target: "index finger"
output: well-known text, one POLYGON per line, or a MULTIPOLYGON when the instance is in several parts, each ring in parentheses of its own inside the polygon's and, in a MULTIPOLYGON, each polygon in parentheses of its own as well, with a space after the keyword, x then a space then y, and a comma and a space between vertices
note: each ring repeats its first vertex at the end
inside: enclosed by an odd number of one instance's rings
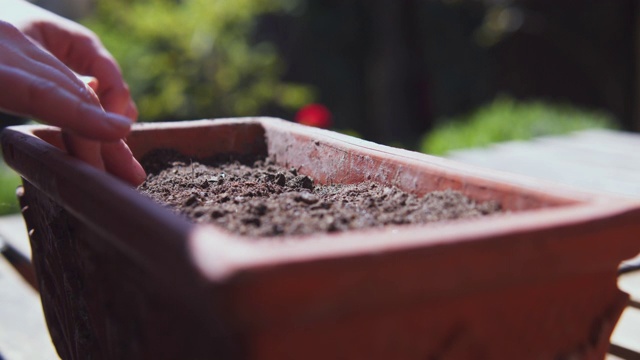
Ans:
POLYGON ((115 59, 103 45, 97 37, 85 34, 83 35, 76 34, 75 40, 69 43, 64 54, 53 52, 59 59, 72 69, 80 74, 94 76, 98 81, 98 88, 96 92, 100 100, 103 107, 110 112, 115 112, 129 117, 134 121, 137 117, 137 111, 131 97, 129 88, 124 79, 120 68, 115 59))
POLYGON ((118 113, 129 117, 134 121, 137 117, 138 113, 135 105, 131 97, 130 89, 124 80, 120 69, 115 60, 111 56, 99 57, 93 64, 89 73, 99 79, 97 93, 102 105, 106 110, 118 113))
POLYGON ((63 128, 93 140, 116 141, 125 137, 130 132, 131 120, 121 115, 105 112, 99 105, 93 104, 77 94, 72 93, 66 89, 57 85, 54 81, 24 71, 16 68, 0 65, 0 83, 12 84, 12 89, 0 97, 0 107, 6 111, 14 114, 33 117, 45 123, 63 128))

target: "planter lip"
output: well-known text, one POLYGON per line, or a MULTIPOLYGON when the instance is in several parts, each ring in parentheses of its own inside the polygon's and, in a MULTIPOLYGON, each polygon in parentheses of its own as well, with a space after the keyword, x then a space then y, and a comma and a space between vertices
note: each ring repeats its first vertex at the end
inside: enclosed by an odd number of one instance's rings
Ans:
MULTIPOLYGON (((564 204, 554 207, 519 212, 457 222, 453 225, 449 223, 368 229, 334 234, 314 234, 314 240, 274 246, 269 242, 252 242, 246 237, 237 236, 213 227, 192 224, 148 199, 114 177, 94 169, 60 151, 61 144, 50 145, 60 133, 58 128, 42 125, 26 125, 6 128, 1 134, 6 162, 40 190, 51 190, 65 206, 69 206, 68 192, 70 188, 87 189, 94 187, 103 189, 101 197, 116 193, 123 209, 129 212, 150 209, 151 213, 145 216, 146 225, 140 231, 148 229, 165 237, 155 245, 164 246, 187 263, 194 259, 197 270, 209 281, 217 283, 228 281, 243 272, 312 260, 324 260, 401 251, 432 245, 439 247, 495 237, 499 238, 507 234, 543 231, 555 228, 632 216, 640 217, 640 201, 625 198, 587 192, 537 179, 467 165, 451 160, 377 144, 326 130, 313 128, 274 118, 252 117, 178 122, 134 124, 132 132, 198 127, 209 127, 213 125, 259 125, 264 128, 281 129, 297 134, 312 135, 330 146, 345 143, 370 154, 382 155, 411 164, 430 165, 445 174, 461 174, 471 182, 505 185, 528 193, 549 196, 564 204), (40 164, 70 183, 64 186, 56 178, 51 182, 35 175, 34 171, 12 159, 14 146, 22 151, 30 151, 30 157, 38 160, 40 164), (99 186, 78 184, 80 180, 99 186), (74 168, 75 174, 64 174, 74 168), (395 241, 387 241, 390 235, 395 241), (182 240, 172 237, 181 236, 182 240)), ((141 259, 152 267, 162 266, 161 261, 146 253, 143 245, 117 243, 132 257, 141 259)), ((90 218, 77 209, 70 208, 71 212, 86 219, 90 218)), ((283 237, 277 241, 292 242, 299 237, 283 237)), ((126 219, 132 224, 139 219, 126 219)), ((98 229, 105 224, 93 224, 98 229)), ((86 203, 82 209, 91 207, 86 203)))
MULTIPOLYGON (((346 232, 283 237, 278 239, 260 240, 233 234, 212 225, 197 226, 189 238, 189 246, 191 255, 208 279, 214 281, 221 281, 245 271, 274 268, 280 265, 316 261, 321 261, 362 256, 375 256, 392 252, 406 252, 421 248, 437 251, 449 246, 454 246, 476 242, 481 240, 510 241, 509 236, 524 236, 586 224, 595 224, 600 221, 606 221, 619 217, 633 216, 640 219, 640 206, 636 202, 623 202, 613 204, 597 203, 571 205, 541 210, 525 211, 520 213, 500 214, 479 218, 421 225, 404 225, 356 230, 346 232), (219 252, 222 247, 226 252, 219 252)), ((640 224, 635 228, 640 232, 640 224)), ((640 244, 636 247, 640 252, 640 244)), ((632 252, 629 257, 636 255, 632 252)))
MULTIPOLYGON (((498 183, 505 183, 534 194, 546 194, 566 203, 589 202, 605 202, 616 201, 631 202, 640 200, 613 194, 577 188, 543 179, 486 168, 424 153, 387 146, 325 129, 301 125, 274 117, 240 117, 238 118, 223 118, 191 120, 169 122, 135 123, 132 127, 132 133, 157 130, 182 129, 198 127, 207 128, 213 125, 259 125, 265 128, 281 129, 294 132, 301 132, 319 137, 325 142, 332 143, 345 143, 368 152, 387 155, 403 161, 423 165, 427 162, 431 166, 439 169, 448 174, 463 174, 471 179, 493 184, 498 183)), ((22 125, 6 127, 6 131, 14 131, 38 138, 42 135, 59 133, 59 128, 47 125, 37 124, 33 125, 22 125)))
MULTIPOLYGON (((406 162, 424 165, 426 161, 431 166, 439 169, 446 173, 464 174, 474 180, 490 183, 505 183, 534 194, 538 193, 549 195, 561 201, 564 200, 568 203, 585 202, 609 202, 613 200, 631 202, 639 200, 622 196, 577 188, 519 174, 514 174, 498 170, 490 169, 424 153, 391 147, 328 130, 301 125, 274 117, 241 117, 237 118, 223 118, 190 120, 170 122, 136 123, 132 125, 132 133, 157 130, 180 129, 199 127, 207 128, 213 125, 259 125, 265 128, 274 128, 314 135, 329 143, 345 143, 349 145, 358 147, 364 151, 387 155, 406 162)), ((7 127, 4 131, 9 132, 13 131, 37 138, 47 134, 53 134, 57 136, 59 128, 47 125, 37 124, 33 125, 21 125, 7 127)))

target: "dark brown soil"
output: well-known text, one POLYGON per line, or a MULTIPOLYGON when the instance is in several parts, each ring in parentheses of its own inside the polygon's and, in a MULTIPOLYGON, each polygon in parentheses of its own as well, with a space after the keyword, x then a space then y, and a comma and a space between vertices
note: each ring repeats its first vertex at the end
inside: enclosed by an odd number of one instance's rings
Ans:
POLYGON ((159 151, 143 159, 142 163, 149 174, 146 182, 139 187, 140 191, 160 203, 166 205, 196 222, 206 222, 216 224, 238 234, 254 236, 298 235, 319 232, 331 232, 398 224, 420 224, 476 217, 499 212, 501 206, 494 202, 476 203, 459 192, 449 190, 432 192, 423 197, 418 197, 393 187, 387 187, 371 182, 349 185, 325 185, 315 184, 312 178, 298 173, 294 168, 284 169, 268 159, 238 159, 232 160, 228 157, 195 161, 170 151, 159 151))

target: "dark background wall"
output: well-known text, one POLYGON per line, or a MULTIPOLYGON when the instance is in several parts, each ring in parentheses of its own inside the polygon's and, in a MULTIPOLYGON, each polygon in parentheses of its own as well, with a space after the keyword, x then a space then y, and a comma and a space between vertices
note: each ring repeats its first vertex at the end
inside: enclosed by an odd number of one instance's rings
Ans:
POLYGON ((567 0, 441 1, 409 0, 310 0, 300 17, 285 19, 264 19, 260 33, 265 37, 271 36, 278 44, 288 64, 287 79, 315 84, 320 91, 320 101, 332 110, 338 128, 354 128, 366 138, 387 143, 401 141, 411 145, 439 119, 469 111, 503 93, 524 99, 535 98, 606 110, 614 114, 625 129, 637 130, 634 106, 636 95, 636 29, 638 2, 634 0, 590 1, 567 0))

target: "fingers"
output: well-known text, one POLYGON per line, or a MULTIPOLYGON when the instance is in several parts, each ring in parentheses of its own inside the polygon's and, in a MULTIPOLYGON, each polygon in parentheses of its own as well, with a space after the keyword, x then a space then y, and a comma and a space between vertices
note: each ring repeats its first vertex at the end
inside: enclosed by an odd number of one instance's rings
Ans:
POLYGON ((124 81, 119 67, 114 59, 105 51, 97 51, 96 56, 91 64, 91 68, 87 73, 99 79, 99 84, 97 92, 103 107, 108 111, 115 112, 126 116, 135 121, 138 115, 137 109, 131 97, 129 87, 124 81))
POLYGON ((62 134, 62 138, 68 153, 77 158, 100 170, 105 170, 105 166, 102 159, 101 144, 100 142, 89 140, 67 132, 63 130, 62 134))
POLYGON ((66 66, 50 54, 35 45, 26 38, 18 29, 7 23, 0 23, 0 50, 3 52, 0 56, 0 63, 5 66, 24 70, 38 77, 46 78, 54 82, 59 86, 71 92, 79 92, 79 96, 85 96, 87 100, 99 104, 98 99, 91 96, 87 91, 83 91, 82 81, 66 66))
POLYGON ((130 119, 134 121, 137 120, 138 116, 138 111, 136 106, 133 100, 129 100, 126 109, 123 115, 130 119))
POLYGON ((125 116, 133 120, 137 119, 137 110, 130 94, 129 88, 123 79, 121 71, 116 61, 93 32, 78 24, 51 14, 42 15, 46 21, 35 22, 26 27, 27 34, 34 41, 40 44, 49 52, 67 66, 80 74, 92 76, 98 79, 98 88, 95 89, 104 109, 109 112, 114 112, 125 116))
POLYGON ((100 87, 98 79, 92 76, 81 76, 81 79, 97 93, 101 91, 99 96, 97 95, 101 103, 107 110, 121 114, 133 121, 137 120, 138 114, 137 108, 133 100, 130 96, 128 88, 121 89, 121 91, 115 91, 110 87, 100 87), (113 96, 109 94, 118 94, 113 96))
POLYGON ((128 85, 124 82, 121 71, 115 59, 104 47, 98 38, 87 29, 75 27, 69 28, 60 28, 52 24, 42 25, 41 31, 44 35, 44 46, 54 55, 73 70, 81 74, 95 77, 98 81, 98 87, 96 91, 105 110, 109 112, 113 112, 124 115, 133 120, 137 118, 137 110, 131 97, 128 85))
POLYGON ((0 94, 0 110, 20 115, 28 116, 63 129, 63 140, 69 154, 101 170, 106 170, 135 186, 144 181, 146 174, 122 139, 129 133, 131 124, 137 117, 137 110, 116 62, 92 32, 79 25, 47 13, 42 13, 42 21, 31 21, 24 19, 24 26, 33 42, 11 24, 0 21, 0 82, 5 88, 0 94), (95 77, 85 84, 70 70, 95 77), (44 49, 38 47, 35 43, 42 45, 44 49))
POLYGON ((91 76, 87 76, 77 75, 79 79, 95 92, 98 88, 98 82, 97 78, 91 76))
POLYGON ((93 140, 115 141, 124 137, 129 132, 131 121, 124 116, 107 113, 101 108, 99 101, 91 90, 81 81, 63 64, 50 54, 40 49, 32 43, 14 27, 7 23, 0 22, 0 84, 12 84, 0 94, 0 109, 16 114, 30 116, 51 125, 58 126, 93 140))
POLYGON ((146 178, 146 173, 142 167, 132 154, 126 143, 122 140, 115 142, 102 143, 86 139, 63 131, 62 135, 65 146, 69 154, 79 159, 100 170, 105 170, 131 185, 136 186, 140 185, 146 178))
POLYGON ((87 88, 82 83, 74 92, 59 86, 55 80, 29 73, 23 70, 5 66, 0 64, 0 84, 13 84, 12 90, 0 96, 0 108, 12 113, 31 116, 51 125, 60 127, 93 140, 114 141, 124 138, 130 131, 131 120, 121 115, 104 112, 99 105, 87 101, 87 88))
POLYGON ((146 178, 146 174, 144 170, 137 160, 133 156, 129 148, 123 140, 118 142, 108 143, 102 143, 102 157, 105 168, 108 172, 120 178, 133 186, 139 186, 146 178))

